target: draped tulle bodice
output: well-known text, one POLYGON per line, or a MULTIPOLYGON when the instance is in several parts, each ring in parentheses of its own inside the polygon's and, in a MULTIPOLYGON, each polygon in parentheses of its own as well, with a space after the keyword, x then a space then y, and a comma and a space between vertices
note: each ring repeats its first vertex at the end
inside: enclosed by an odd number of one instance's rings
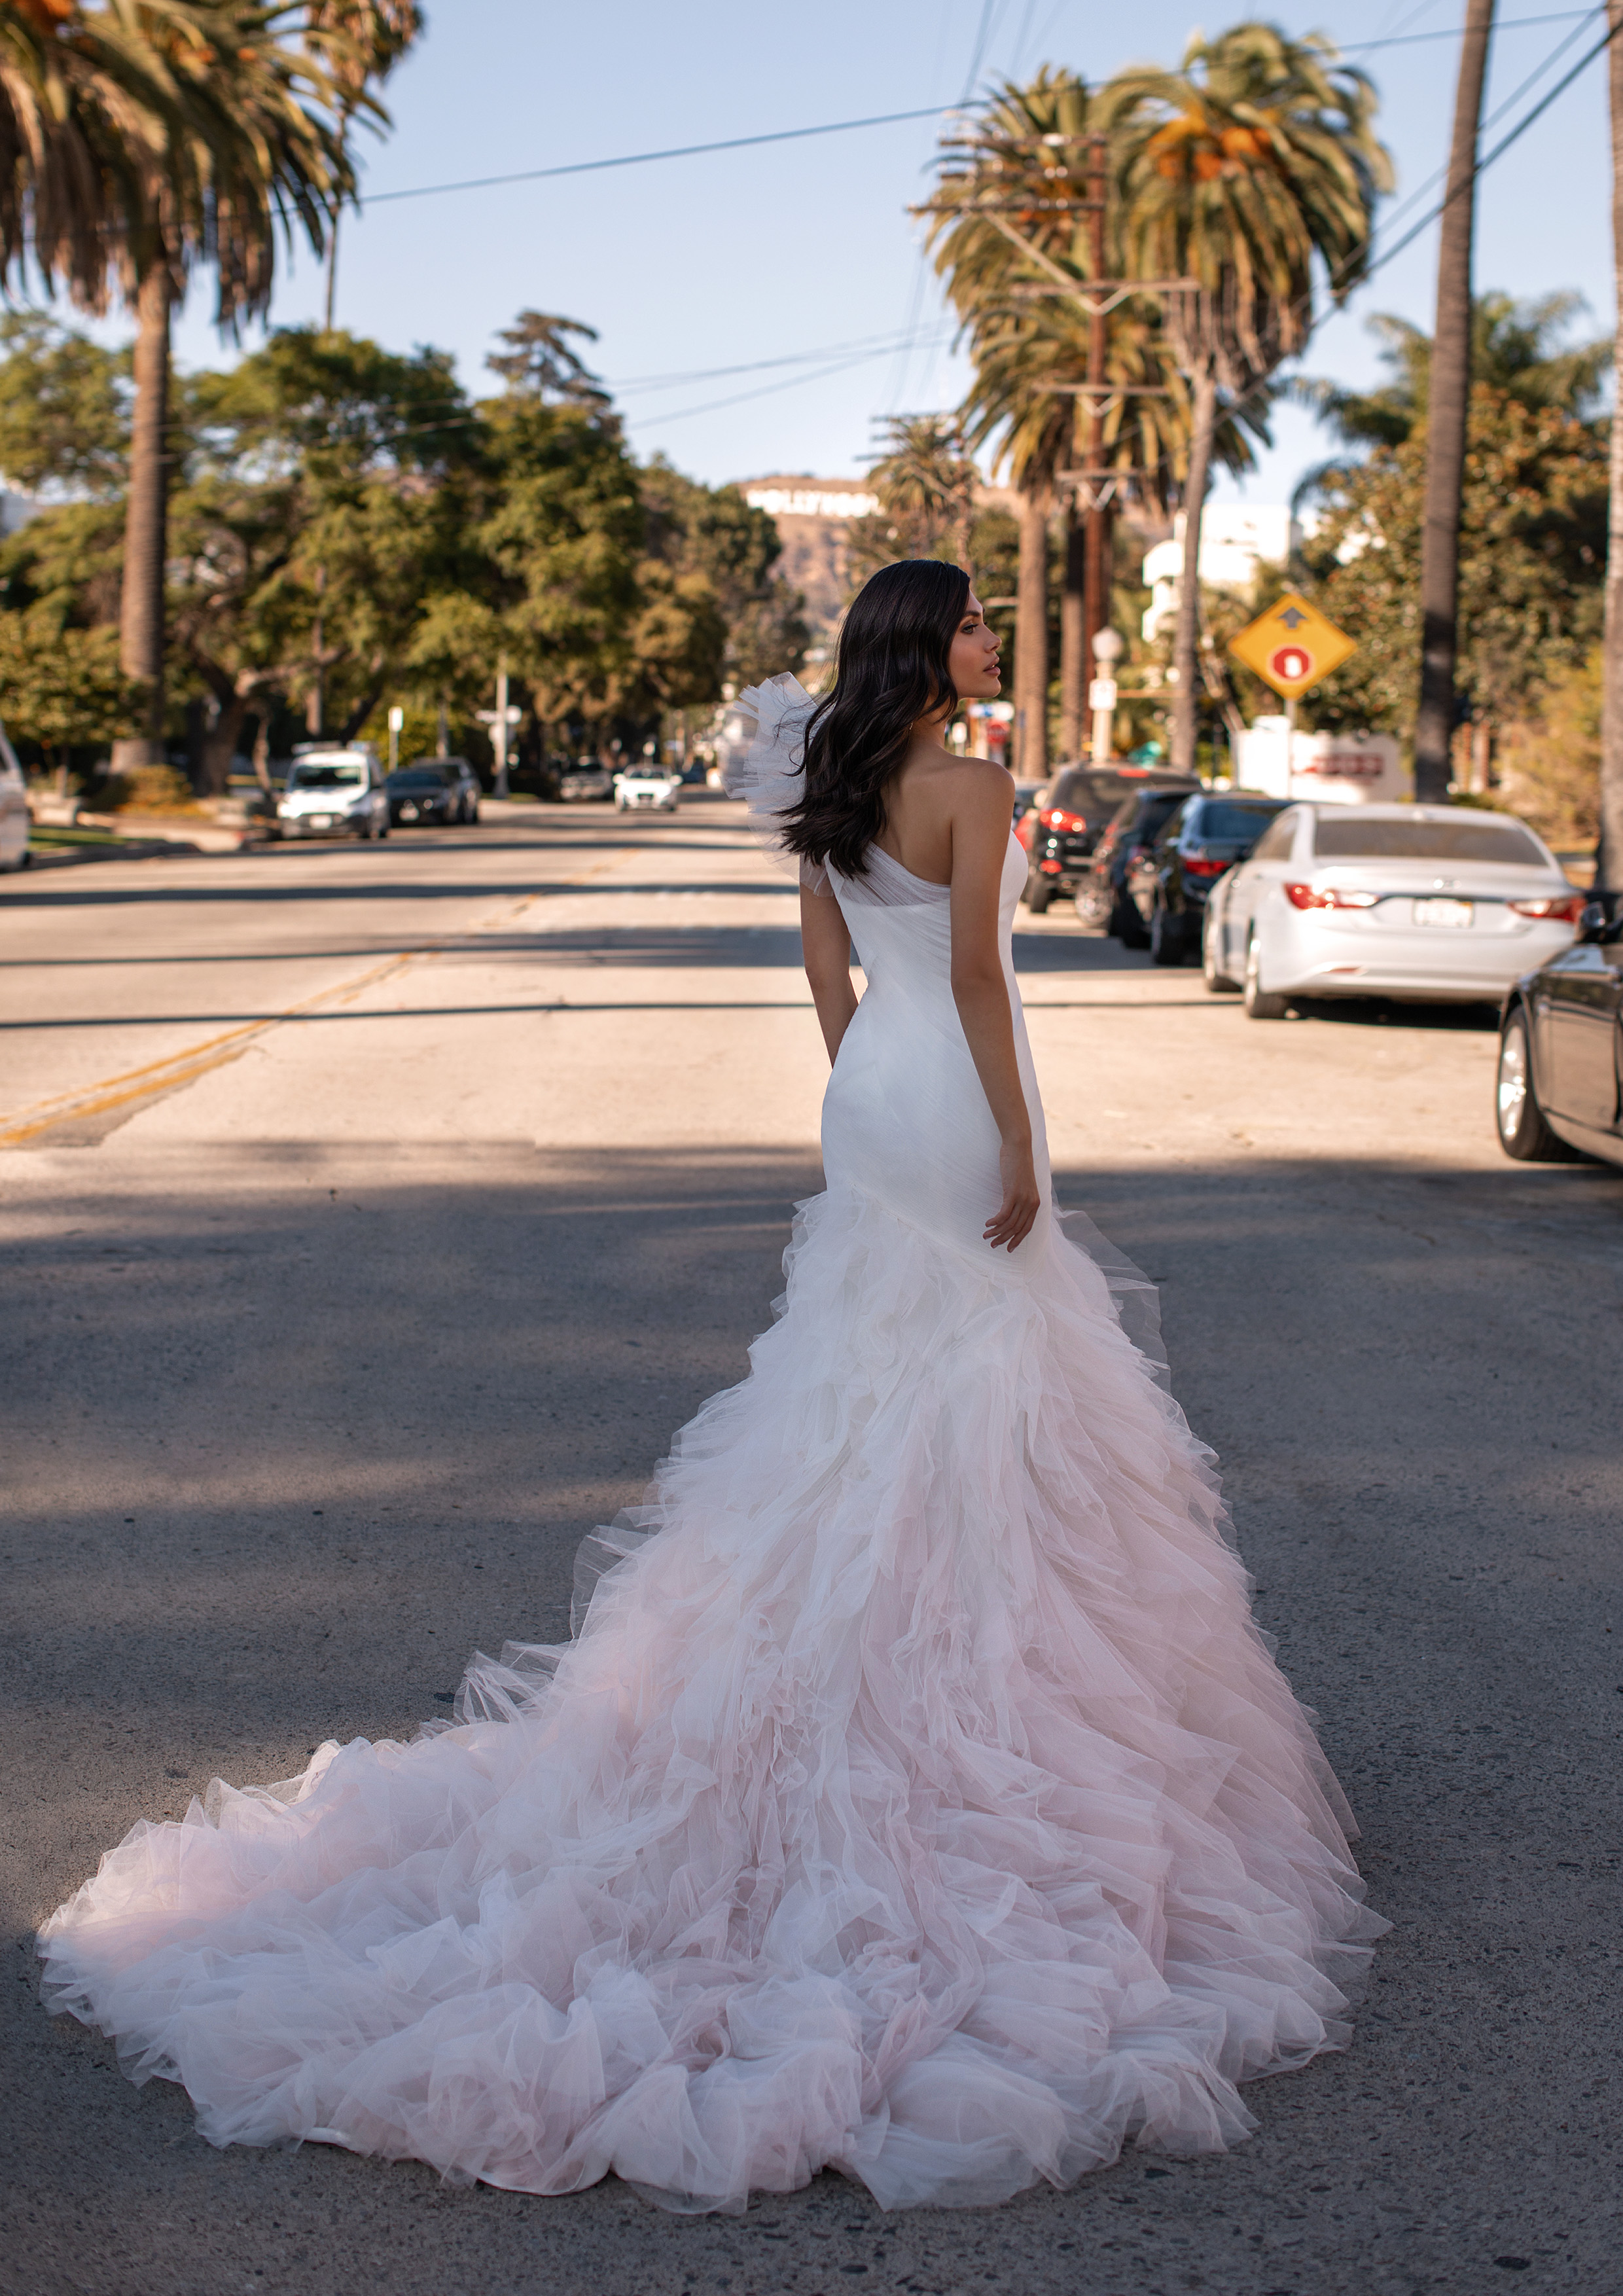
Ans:
MULTIPOLYGON (((879 846, 872 846, 861 878, 829 873, 864 972, 866 990, 840 1051, 823 1109, 823 1147, 830 1186, 852 1185, 982 1261, 989 1256, 980 1234, 1001 1193, 998 1136, 967 1045, 952 991, 951 889, 915 876, 879 846)), ((1015 1253, 996 1255, 1004 1275, 1019 1275, 1045 1250, 1050 1221, 1047 1152, 1040 1098, 1012 963, 1012 922, 1026 871, 1021 848, 1011 839, 1000 888, 999 942, 1045 1205, 1031 1234, 1015 1253)))

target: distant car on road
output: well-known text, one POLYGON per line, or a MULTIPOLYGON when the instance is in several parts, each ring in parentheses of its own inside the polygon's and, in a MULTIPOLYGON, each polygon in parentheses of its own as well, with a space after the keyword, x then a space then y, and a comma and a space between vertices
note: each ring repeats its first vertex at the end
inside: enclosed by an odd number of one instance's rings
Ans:
POLYGON ((381 764, 369 744, 327 747, 308 743, 296 750, 276 807, 272 833, 283 840, 349 836, 381 840, 389 835, 390 813, 381 764))
POLYGON ((1186 793, 1200 787, 1199 782, 1160 768, 1119 765, 1109 767, 1067 766, 1055 775, 1039 803, 1021 816, 1015 832, 1029 855, 1029 869, 1024 900, 1033 914, 1044 914, 1056 895, 1072 894, 1088 872, 1088 863, 1101 835, 1126 797, 1145 787, 1171 785, 1186 793))
POLYGON ((470 766, 463 759, 420 759, 400 767, 389 775, 386 785, 391 822, 398 825, 444 825, 479 820, 480 785, 470 766))
POLYGON ((20 869, 28 865, 31 822, 28 805, 24 775, 4 727, 0 724, 0 870, 20 869))
POLYGON ((675 812, 678 806, 681 778, 679 772, 668 771, 654 765, 623 770, 616 778, 614 788, 615 806, 619 810, 657 810, 675 812))
POLYGON ((1124 866, 1125 890, 1137 914, 1154 963, 1175 966, 1200 955, 1207 900, 1219 878, 1250 856, 1270 823, 1284 809, 1286 800, 1241 792, 1191 795, 1172 814, 1150 848, 1140 843, 1124 866))
POLYGON ((559 796, 562 801, 610 800, 614 795, 613 777, 608 767, 594 759, 571 761, 561 770, 558 783, 559 796))
POLYGON ((1141 948, 1148 946, 1148 931, 1127 890, 1127 871, 1150 851, 1168 822, 1201 784, 1192 779, 1182 779, 1138 789, 1122 801, 1094 849, 1086 877, 1078 883, 1074 898, 1079 919, 1102 927, 1128 947, 1141 948))
POLYGON ((1502 1016, 1496 1103, 1497 1132, 1505 1153, 1520 1160, 1553 1160, 1577 1150, 1623 1165, 1623 906, 1615 899, 1588 901, 1580 913, 1579 939, 1574 946, 1518 980, 1506 996, 1502 1016))
POLYGON ((1242 989, 1247 1013, 1258 1020, 1282 1019, 1292 996, 1387 996, 1412 1001, 1498 1002, 1521 974, 1557 956, 1571 944, 1583 901, 1539 837, 1516 818, 1472 808, 1402 805, 1299 803, 1286 807, 1264 833, 1250 859, 1225 874, 1207 903, 1203 956, 1209 988, 1242 989))

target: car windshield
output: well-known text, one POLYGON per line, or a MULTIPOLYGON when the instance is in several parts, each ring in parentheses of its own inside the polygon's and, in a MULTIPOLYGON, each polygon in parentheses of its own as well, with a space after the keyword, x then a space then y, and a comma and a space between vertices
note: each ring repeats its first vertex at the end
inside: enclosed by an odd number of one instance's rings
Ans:
POLYGON ((1134 786, 1122 777, 1103 769, 1073 768, 1062 773, 1052 785, 1046 803, 1053 808, 1078 814, 1088 819, 1098 819, 1111 813, 1134 786))
POLYGON ((1439 820, 1362 816, 1350 807, 1342 814, 1317 816, 1315 832, 1315 856, 1320 859, 1415 859, 1431 862, 1472 862, 1512 865, 1547 866, 1545 856, 1530 834, 1515 824, 1463 813, 1456 819, 1439 820))
POLYGON ((447 786, 447 775, 442 768, 415 767, 398 769, 389 776, 388 786, 392 791, 430 791, 442 789, 447 786))
POLYGON ((290 770, 286 784, 289 789, 320 790, 365 786, 366 770, 364 765, 343 763, 297 763, 290 770))
POLYGON ((1283 809, 1283 803, 1207 800, 1195 807, 1184 827, 1196 836, 1206 840, 1248 842, 1258 837, 1267 823, 1283 809))

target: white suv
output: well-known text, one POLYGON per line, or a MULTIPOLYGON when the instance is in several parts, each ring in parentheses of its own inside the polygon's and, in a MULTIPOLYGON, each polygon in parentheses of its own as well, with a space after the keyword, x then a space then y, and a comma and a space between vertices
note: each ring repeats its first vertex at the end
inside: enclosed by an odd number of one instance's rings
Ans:
POLYGON ((381 764, 369 743, 343 746, 303 745, 296 750, 275 814, 275 835, 282 839, 347 836, 381 840, 389 834, 389 811, 381 764))

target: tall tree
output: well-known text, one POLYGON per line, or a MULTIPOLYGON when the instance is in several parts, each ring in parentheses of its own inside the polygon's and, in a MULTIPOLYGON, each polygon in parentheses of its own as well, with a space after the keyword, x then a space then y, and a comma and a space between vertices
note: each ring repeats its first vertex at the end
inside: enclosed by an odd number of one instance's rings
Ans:
POLYGON ((869 477, 897 546, 889 556, 947 556, 969 571, 969 545, 977 475, 972 463, 964 453, 963 438, 953 416, 934 414, 886 418, 883 447, 869 459, 869 477))
MULTIPOLYGON (((307 18, 307 39, 322 61, 336 91, 340 140, 348 145, 351 124, 365 104, 373 85, 381 84, 424 30, 424 19, 414 0, 312 0, 307 18)), ((335 202, 329 219, 324 324, 329 332, 334 328, 341 202, 335 202)))
POLYGON ((217 280, 217 323, 228 335, 269 306, 278 235, 299 227, 319 254, 329 213, 354 187, 348 158, 332 117, 335 89, 308 48, 299 42, 305 12, 271 0, 116 0, 86 10, 71 0, 6 8, 0 32, 0 273, 24 267, 28 243, 47 287, 62 286, 83 308, 102 311, 113 289, 135 311, 135 399, 120 627, 122 668, 146 689, 144 734, 114 753, 123 767, 163 758, 167 498, 170 471, 169 334, 171 310, 198 263, 211 265, 217 280))
POLYGON ((1044 68, 1029 85, 1004 84, 968 127, 946 135, 929 230, 938 267, 965 332, 977 372, 964 406, 965 437, 971 449, 993 438, 1019 496, 1020 564, 1014 655, 1015 764, 1022 776, 1041 779, 1047 769, 1048 637, 1048 542, 1058 472, 1074 459, 1076 404, 1053 376, 1029 373, 1021 352, 1040 328, 1037 298, 1074 283, 1088 276, 1087 152, 1094 94, 1077 75, 1044 68), (1003 352, 992 381, 988 355, 995 337, 1003 352))
MULTIPOLYGON (((1614 412, 1610 443, 1610 494, 1600 755, 1601 762, 1600 844, 1597 857, 1597 882, 1605 891, 1623 890, 1623 414, 1614 412)), ((1613 375, 1623 374, 1623 0, 1608 0, 1608 73, 1611 148, 1616 349, 1613 375)))
POLYGON ((1421 575, 1422 654, 1414 741, 1414 794, 1422 801, 1446 802, 1450 783, 1458 642, 1458 564, 1460 511, 1471 381, 1472 249, 1479 128, 1495 0, 1469 0, 1459 67, 1446 197, 1440 228, 1436 314, 1428 398, 1427 476, 1421 575))
POLYGON ((1192 283, 1167 299, 1167 325, 1191 383, 1193 425, 1183 493, 1184 533, 1174 658, 1171 763, 1187 772, 1194 766, 1199 684, 1199 561, 1201 517, 1225 393, 1233 403, 1256 391, 1306 340, 1313 323, 1316 257, 1327 266, 1329 292, 1339 302, 1358 281, 1365 266, 1375 200, 1392 182, 1389 157, 1375 135, 1373 86, 1320 35, 1296 41, 1269 24, 1251 22, 1190 44, 1179 72, 1131 70, 1110 83, 1107 109, 1116 135, 1115 165, 1128 275, 1192 283))

